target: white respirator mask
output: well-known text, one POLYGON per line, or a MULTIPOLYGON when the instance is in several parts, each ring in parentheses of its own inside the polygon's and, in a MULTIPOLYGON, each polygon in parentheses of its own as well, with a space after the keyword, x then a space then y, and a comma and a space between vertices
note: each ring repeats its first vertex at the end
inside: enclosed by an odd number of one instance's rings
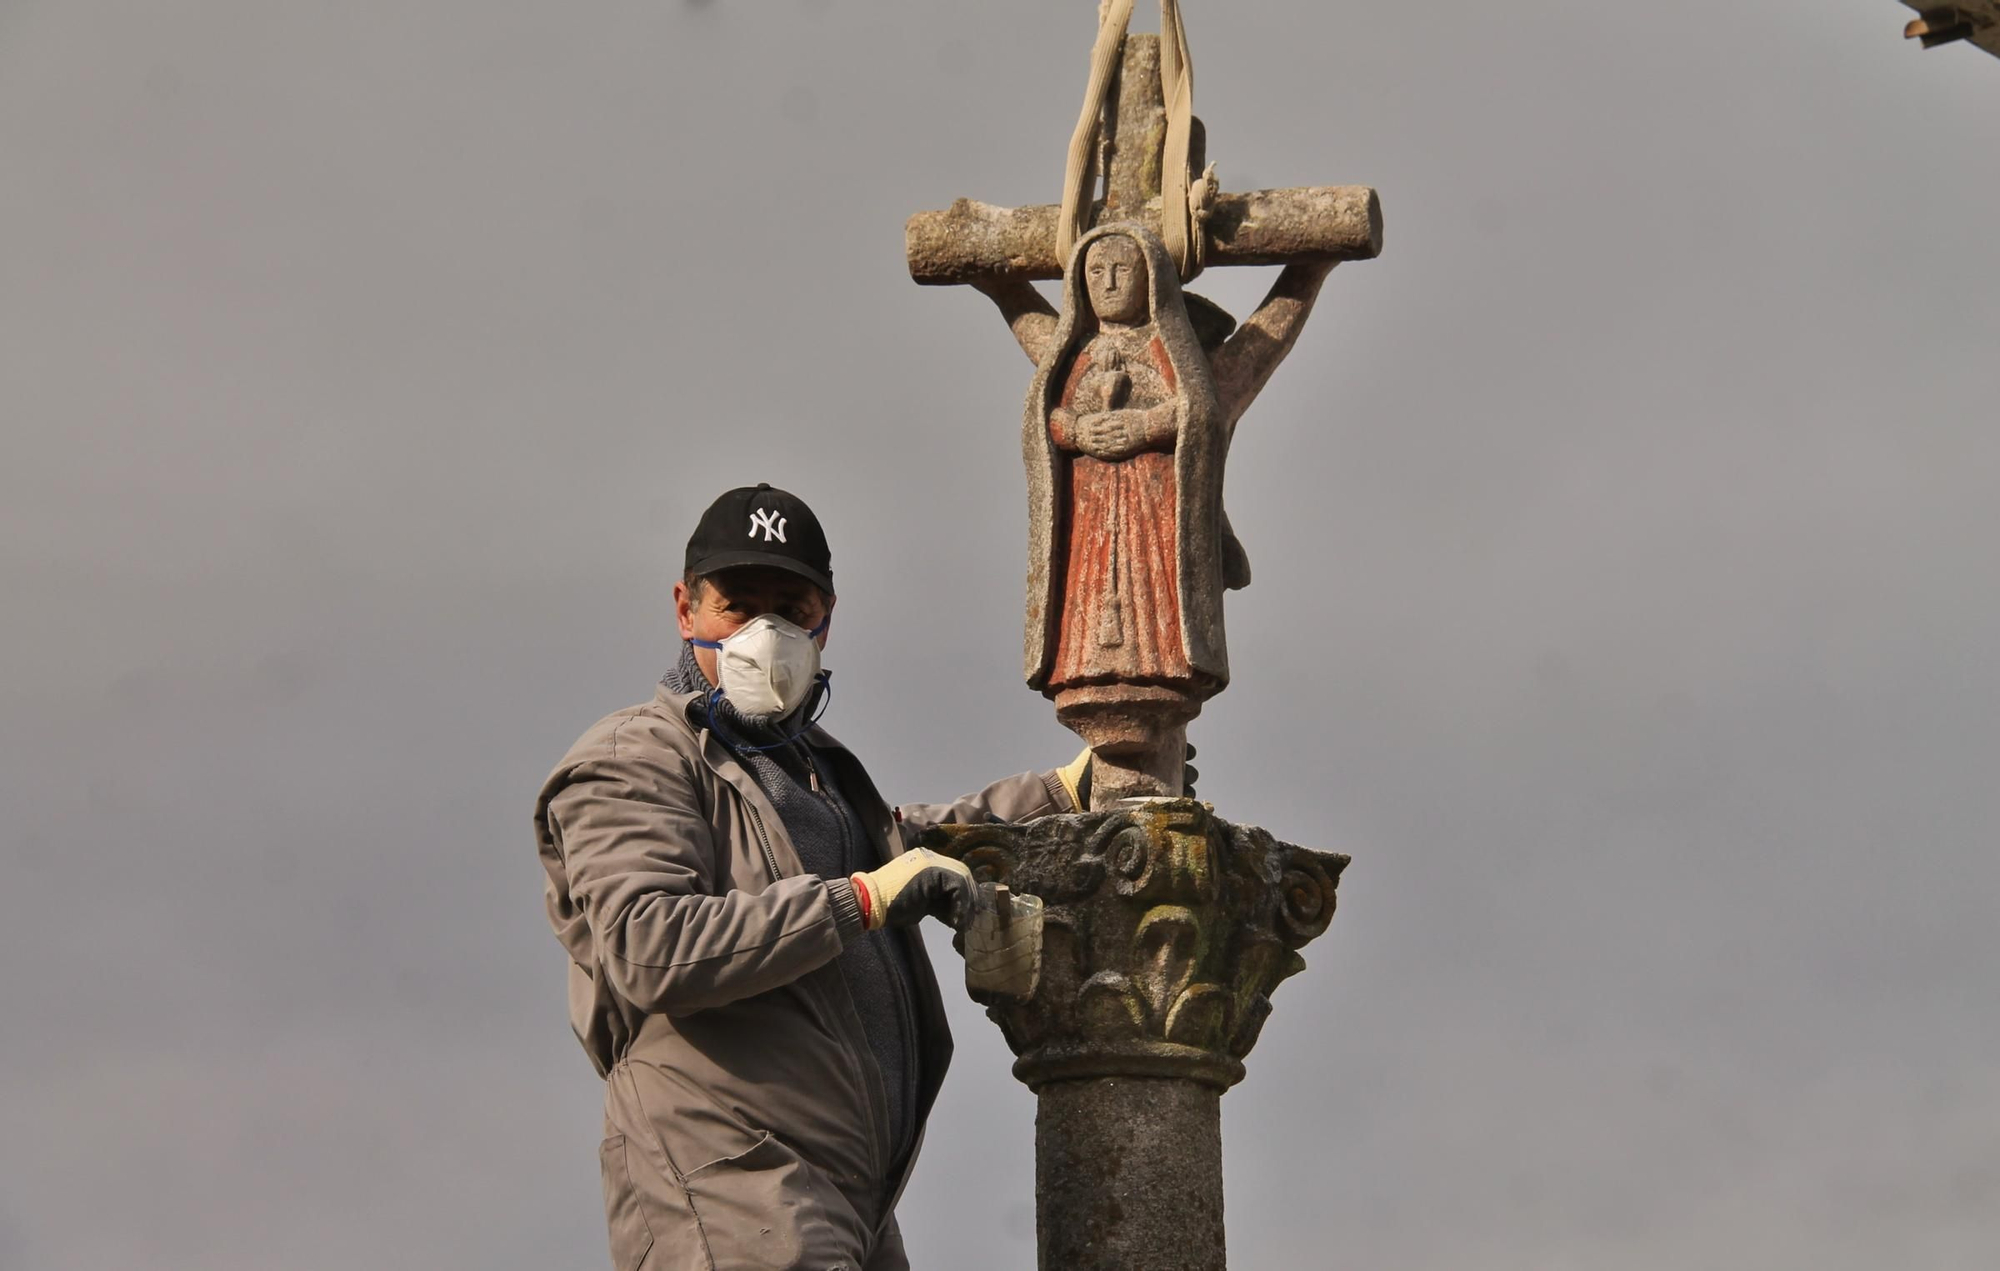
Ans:
POLYGON ((768 613, 752 620, 720 642, 690 639, 691 644, 716 651, 718 691, 744 719, 780 719, 802 706, 822 676, 817 638, 826 631, 830 617, 810 632, 777 615, 768 613))

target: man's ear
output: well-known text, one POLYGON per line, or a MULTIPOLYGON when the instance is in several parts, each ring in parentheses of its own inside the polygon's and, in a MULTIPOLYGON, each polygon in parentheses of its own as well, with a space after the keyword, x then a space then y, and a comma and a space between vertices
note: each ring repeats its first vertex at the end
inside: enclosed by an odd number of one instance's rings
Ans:
POLYGON ((677 580, 673 586, 673 597, 680 638, 689 641, 694 635, 692 619, 694 601, 684 580, 677 580))

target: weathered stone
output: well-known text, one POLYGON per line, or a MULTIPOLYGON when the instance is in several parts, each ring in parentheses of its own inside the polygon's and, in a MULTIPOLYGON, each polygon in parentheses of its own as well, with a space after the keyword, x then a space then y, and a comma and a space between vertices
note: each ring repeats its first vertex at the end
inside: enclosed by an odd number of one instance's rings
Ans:
POLYGON ((923 213, 910 222, 910 261, 919 281, 967 281, 992 298, 1037 369, 1024 418, 1023 443, 1029 486, 1029 563, 1024 649, 1026 682, 1055 701, 1059 718, 1094 750, 1092 808, 1108 808, 1126 797, 1178 795, 1186 726, 1229 679, 1223 627, 1223 592, 1249 583, 1250 563, 1222 508, 1223 470, 1234 427, 1298 338, 1326 274, 1340 258, 1379 252, 1381 213, 1372 190, 1335 188, 1221 196, 1204 221, 1216 245, 1208 263, 1286 263, 1261 306, 1239 326, 1216 305, 1180 290, 1180 275, 1157 235, 1162 136, 1158 39, 1128 36, 1107 122, 1115 126, 1098 166, 1106 170, 1103 222, 1076 242, 1063 271, 1054 268, 1057 208, 995 209, 962 201, 943 217, 923 213), (1052 309, 1027 279, 1063 276, 1063 308, 1052 309))
POLYGON ((1141 214, 1148 199, 1157 198, 1162 188, 1163 151, 1166 139, 1166 121, 1161 80, 1160 49, 1158 36, 1128 36, 1122 51, 1116 86, 1102 121, 1103 147, 1109 162, 1099 162, 1105 173, 1105 219, 1120 219, 1141 214))
POLYGON ((1305 964, 1297 950, 1328 929, 1346 856, 1281 843, 1263 829, 1226 823, 1205 802, 1148 800, 1118 810, 1046 817, 1029 823, 944 826, 925 832, 924 845, 964 861, 981 883, 1001 884, 1044 900, 1042 966, 1034 992, 1026 998, 981 997, 1017 1057, 1013 1073, 1041 1096, 1037 1122, 1038 1224, 1042 1267, 1075 1271, 1224 1266, 1219 1094, 1238 1081, 1271 1008, 1270 993, 1305 964))
MULTIPOLYGON (((1000 208, 967 200, 910 218, 905 232, 909 270, 919 284, 970 284, 993 301, 1037 371, 1022 420, 1030 500, 1024 675, 1092 749, 1090 811, 1017 825, 944 826, 925 833, 925 845, 965 861, 982 881, 1043 900, 1039 973, 1005 978, 1035 985, 1025 998, 977 993, 1017 1056, 1014 1075, 1037 1091, 1038 1264, 1046 1271, 1221 1271, 1225 1264, 1218 1098, 1241 1077, 1278 983, 1304 966, 1297 949, 1327 929, 1345 856, 1311 851, 1214 817, 1212 807, 1181 795, 1186 725, 1228 680, 1222 593, 1250 582, 1249 561, 1221 506, 1223 467, 1238 421, 1293 345, 1333 264, 1380 254, 1383 218, 1375 191, 1359 186, 1211 194, 1204 178, 1186 210, 1206 248, 1174 260, 1159 240, 1166 131, 1158 37, 1126 35, 1114 92, 1102 103, 1090 229, 1060 258, 1057 207, 1000 208), (1283 264, 1265 301, 1242 323, 1179 284, 1206 266, 1283 264), (1031 283, 1064 279, 1060 312, 1031 283)), ((1204 135, 1195 119, 1189 133, 1190 178, 1203 170, 1204 135)))
MULTIPOLYGON (((1382 249, 1382 214, 1377 193, 1368 187, 1338 186, 1218 194, 1207 217, 1208 265, 1277 265, 1306 260, 1337 261, 1375 258, 1382 249)), ((913 279, 923 285, 978 285, 998 278, 1038 282, 1062 277, 1064 266, 1057 244, 1058 205, 1002 208, 962 198, 944 211, 919 212, 906 222, 906 256, 913 279)), ((1092 224, 1132 221, 1159 235, 1165 122, 1158 36, 1130 35, 1124 43, 1116 93, 1104 113, 1102 151, 1097 162, 1105 198, 1093 206, 1092 224)), ((1204 166, 1207 137, 1199 119, 1194 119, 1190 139, 1190 167, 1198 173, 1204 166)))
POLYGON ((1222 622, 1221 481, 1228 440, 1226 407, 1216 394, 1208 360, 1188 317, 1174 267, 1158 239, 1133 225, 1103 225, 1078 241, 1064 291, 1064 307, 1028 396, 1023 429, 1033 543, 1024 645, 1027 683, 1054 699, 1059 719, 1090 743, 1099 760, 1093 771, 1092 807, 1107 807, 1123 796, 1178 794, 1185 725, 1229 678, 1222 622))
POLYGON ((1229 680, 1222 593, 1249 583, 1249 562, 1222 509, 1223 472, 1234 425, 1292 347, 1331 264, 1295 262, 1283 271, 1262 306, 1212 353, 1195 328, 1175 270, 1158 238, 1138 225, 1117 221, 1079 239, 1064 284, 1062 309, 1033 322, 1032 305, 1047 306, 1029 286, 991 292, 1037 365, 1022 427, 1028 481, 1030 550, 1024 650, 1027 683, 1055 700, 1058 717, 1089 743, 1098 759, 1091 806, 1104 808, 1127 796, 1177 796, 1186 725, 1229 680))
MULTIPOLYGON (((1207 224, 1209 239, 1206 261, 1210 267, 1275 265, 1312 258, 1334 261, 1373 259, 1382 252, 1383 218, 1377 191, 1362 186, 1330 186, 1218 194, 1207 224)), ((1052 205, 1006 208, 962 198, 944 210, 919 212, 906 222, 906 254, 912 279, 923 285, 966 285, 995 275, 1032 280, 1060 279, 1064 268, 1055 248, 1058 207, 1052 205)), ((1113 219, 1134 219, 1157 234, 1159 227, 1159 203, 1156 195, 1147 198, 1135 216, 1121 208, 1113 219)))
POLYGON ((1211 805, 1192 799, 1143 800, 1120 810, 1051 816, 1022 824, 947 825, 927 831, 922 844, 966 862, 979 882, 1001 884, 1044 901, 1042 972, 1035 993, 1026 999, 995 999, 989 1010, 1018 1056, 1014 1074, 1028 1084, 1109 1075, 1181 1076, 1224 1088, 1239 1080, 1278 983, 1305 966, 1297 950, 1326 930, 1335 909, 1337 881, 1350 858, 1281 842, 1260 828, 1236 825, 1215 816, 1211 805))
POLYGON ((1041 1191, 1037 1212, 1038 1265, 1044 1268, 1168 1271, 1223 1271, 1226 1264, 1219 1090, 1199 1082, 1170 1078, 1112 1077, 1051 1083, 1040 1091, 1036 1128, 1037 1177, 1064 1181, 1041 1191))

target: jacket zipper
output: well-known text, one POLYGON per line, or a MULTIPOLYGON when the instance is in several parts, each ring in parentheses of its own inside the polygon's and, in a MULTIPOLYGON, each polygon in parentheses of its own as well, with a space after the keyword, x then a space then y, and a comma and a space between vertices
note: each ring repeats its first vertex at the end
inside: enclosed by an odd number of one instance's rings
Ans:
POLYGON ((740 799, 745 808, 749 813, 758 838, 760 847, 773 881, 779 881, 782 877, 760 813, 749 799, 740 799))
MULTIPOLYGON (((782 879, 761 813, 750 799, 736 791, 738 799, 749 814, 765 860, 774 882, 782 879)), ((883 1141, 889 1135, 885 1083, 878 1079, 872 1083, 884 1101, 878 1133, 868 1135, 875 1173, 879 1178, 886 1175, 888 1163, 883 1154, 883 1141)), ((867 1071, 850 1039, 841 1038, 841 1046, 857 1079, 865 1088, 868 1084, 867 1071)), ((897 1188, 900 1194, 901 1183, 907 1183, 907 1166, 897 1188)))
MULTIPOLYGON (((867 1089, 874 1091, 880 1102, 880 1122, 877 1133, 870 1135, 875 1175, 887 1183, 887 1171, 897 1145, 893 1141, 893 1119, 890 1114, 890 1094, 886 1086, 886 1077, 873 1062, 863 1063, 861 1050, 857 1050, 850 1039, 845 1045, 857 1079, 867 1089)), ((849 855, 856 848, 851 831, 859 821, 859 811, 854 812, 854 822, 824 781, 809 746, 801 746, 812 792, 821 800, 836 821, 843 856, 849 855)), ((918 1047, 914 1026, 907 1029, 912 1061, 917 1057, 918 1047)), ((908 1015, 908 1004, 904 1003, 904 1013, 908 1015)), ((865 1028, 862 1043, 866 1047, 865 1028)), ((914 1096, 909 1104, 914 1110, 914 1096)))

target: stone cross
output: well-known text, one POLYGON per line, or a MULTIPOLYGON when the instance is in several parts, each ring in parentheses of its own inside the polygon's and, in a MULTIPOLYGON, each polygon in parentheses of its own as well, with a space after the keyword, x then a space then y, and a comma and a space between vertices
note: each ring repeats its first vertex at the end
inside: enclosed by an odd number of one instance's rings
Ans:
POLYGON ((972 285, 995 302, 1038 369, 1022 423, 1031 499, 1026 678, 1092 746, 1090 808, 1024 822, 937 826, 922 845, 964 861, 1003 917, 1012 895, 1040 901, 1036 971, 1015 997, 969 972, 968 985, 1018 1056, 1013 1073, 1036 1092, 1037 1246, 1042 1271, 1226 1271, 1219 1103, 1264 1029, 1275 988, 1305 966, 1299 950, 1329 929, 1347 856, 1284 843, 1261 829, 1231 823, 1181 789, 1185 722, 1226 680, 1220 591, 1249 582, 1248 564, 1220 508, 1221 466, 1236 421, 1294 342, 1330 267, 1380 252, 1382 219, 1374 191, 1350 186, 1218 195, 1205 222, 1207 265, 1283 264, 1269 297, 1240 327, 1214 305, 1186 293, 1158 234, 1164 126, 1157 37, 1129 35, 1102 131, 1104 192, 1091 228, 1059 259, 1056 206, 1004 209, 965 200, 907 223, 908 266, 918 283, 972 285), (1059 313, 1030 284, 1061 277, 1065 296, 1059 313))
MULTIPOLYGON (((1379 256, 1382 246, 1382 216, 1377 192, 1365 186, 1332 186, 1219 194, 1207 221, 1207 264, 1236 266, 1279 265, 1308 260, 1363 260, 1379 256)), ((1059 279, 1065 267, 1057 249, 1057 205, 1006 208, 961 198, 946 210, 919 212, 906 223, 906 255, 912 279, 921 285, 974 285, 1059 279)), ((1158 232, 1160 181, 1165 122, 1161 93, 1158 36, 1134 34, 1126 38, 1115 106, 1107 110, 1105 198, 1097 205, 1096 223, 1136 219, 1158 232)), ((1197 122, 1192 167, 1201 168, 1202 133, 1197 122)))
MULTIPOLYGON (((1067 277, 1065 311, 1059 315, 1030 284, 1087 269, 1080 243, 1072 263, 1058 260, 1058 207, 1005 209, 959 199, 948 211, 917 213, 906 225, 906 250, 916 282, 973 285, 999 309, 1039 373, 1024 426, 1024 448, 1030 475, 1030 567, 1026 626, 1026 680, 1056 702, 1058 717, 1092 746, 1091 807, 1106 809, 1128 797, 1181 794, 1187 724, 1229 678, 1222 619, 1222 591, 1249 583, 1249 562, 1220 505, 1223 463, 1236 423, 1293 346, 1324 278, 1335 262, 1373 257, 1381 250, 1381 207, 1373 189, 1319 187, 1218 195, 1202 219, 1207 264, 1286 267, 1257 311, 1239 325, 1217 306, 1178 287, 1179 278, 1157 250, 1166 116, 1161 98, 1159 36, 1126 36, 1115 93, 1106 101, 1099 166, 1105 198, 1094 206, 1095 235, 1121 232, 1091 247, 1089 278, 1067 277), (1128 277, 1126 294, 1105 292, 1099 282, 1128 277)), ((1203 137, 1197 120, 1191 135, 1192 166, 1199 169, 1203 137)))

